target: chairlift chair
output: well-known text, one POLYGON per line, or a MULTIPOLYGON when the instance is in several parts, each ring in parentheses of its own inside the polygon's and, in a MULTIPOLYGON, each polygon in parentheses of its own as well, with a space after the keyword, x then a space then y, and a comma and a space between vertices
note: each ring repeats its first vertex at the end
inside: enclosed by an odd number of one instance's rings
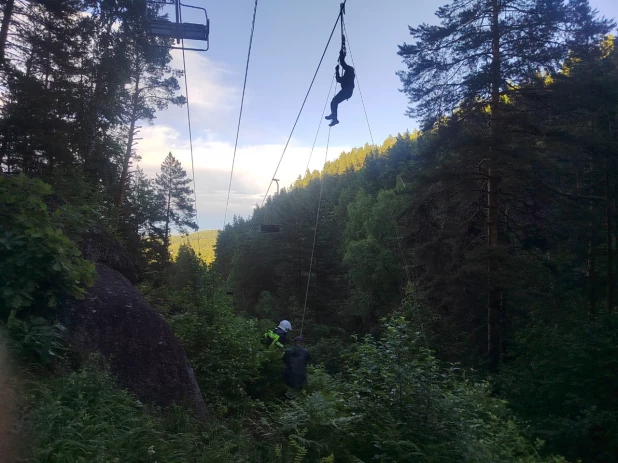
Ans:
POLYGON ((171 21, 159 19, 152 19, 148 21, 148 32, 150 36, 175 39, 178 45, 184 40, 189 40, 206 42, 207 45, 205 49, 184 47, 184 41, 181 47, 170 46, 171 49, 180 49, 196 51, 209 51, 209 41, 210 23, 206 9, 201 7, 185 4, 178 0, 152 0, 148 3, 163 5, 174 5, 176 13, 176 21, 171 21), (204 13, 204 23, 190 23, 182 21, 182 8, 190 8, 200 10, 204 13))
POLYGON ((271 224, 260 224, 259 227, 259 232, 262 233, 280 233, 281 231, 281 225, 271 224))
MULTIPOLYGON (((270 234, 271 233, 281 233, 281 225, 275 224, 260 224, 258 228, 260 233, 270 234)), ((271 182, 276 182, 277 188, 275 195, 279 195, 279 179, 273 178, 271 182)), ((271 205, 271 222, 274 215, 272 209, 271 205)))

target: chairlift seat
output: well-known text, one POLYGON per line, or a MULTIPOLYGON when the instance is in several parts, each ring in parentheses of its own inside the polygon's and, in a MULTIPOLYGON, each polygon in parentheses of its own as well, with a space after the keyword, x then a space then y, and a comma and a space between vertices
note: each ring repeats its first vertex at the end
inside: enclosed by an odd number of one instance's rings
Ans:
POLYGON ((281 225, 267 224, 260 224, 259 229, 260 233, 280 233, 281 231, 281 225))
POLYGON ((209 20, 206 24, 184 23, 175 23, 170 21, 160 20, 151 20, 149 23, 149 34, 152 36, 168 38, 182 39, 202 41, 208 41, 209 37, 209 20))
POLYGON ((189 40, 208 41, 209 35, 209 24, 203 25, 205 24, 185 23, 181 23, 179 31, 182 38, 189 40))
POLYGON ((149 35, 158 37, 171 38, 177 38, 178 34, 177 24, 169 21, 161 20, 149 20, 149 35))

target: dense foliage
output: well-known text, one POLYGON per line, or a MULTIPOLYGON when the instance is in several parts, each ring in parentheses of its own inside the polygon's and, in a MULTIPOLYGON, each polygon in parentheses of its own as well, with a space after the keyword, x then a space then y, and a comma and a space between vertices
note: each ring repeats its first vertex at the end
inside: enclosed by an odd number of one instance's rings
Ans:
POLYGON ((23 175, 8 177, 0 177, 0 261, 0 319, 6 323, 10 312, 22 312, 26 310, 41 310, 55 307, 59 300, 68 296, 81 297, 85 286, 93 281, 93 265, 80 258, 80 251, 65 233, 72 224, 79 212, 68 207, 60 207, 51 212, 46 203, 52 193, 50 186, 37 179, 29 179, 23 175))
POLYGON ((30 461, 54 463, 101 462, 186 462, 234 461, 237 450, 231 433, 218 433, 216 428, 206 430, 198 421, 182 408, 175 408, 164 415, 148 409, 125 391, 118 390, 108 373, 101 371, 94 359, 80 370, 39 382, 27 390, 33 409, 26 415, 27 431, 32 437, 29 455, 30 461))

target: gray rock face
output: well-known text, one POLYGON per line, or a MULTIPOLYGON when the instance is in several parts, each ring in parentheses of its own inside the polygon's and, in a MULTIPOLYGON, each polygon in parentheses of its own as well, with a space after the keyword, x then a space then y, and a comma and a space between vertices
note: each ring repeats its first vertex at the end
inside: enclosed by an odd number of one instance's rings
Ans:
POLYGON ((132 283, 135 284, 139 282, 141 278, 141 271, 137 262, 125 246, 107 231, 95 226, 88 231, 82 238, 81 250, 83 259, 104 264, 120 273, 132 283))
POLYGON ((72 310, 68 311, 63 318, 68 330, 69 341, 77 352, 83 355, 98 351, 103 355, 119 385, 135 394, 143 403, 167 406, 173 403, 185 402, 191 405, 202 419, 206 419, 206 408, 195 375, 179 342, 164 319, 141 296, 123 275, 100 263, 96 264, 97 278, 94 286, 90 288, 84 300, 78 301, 72 310))

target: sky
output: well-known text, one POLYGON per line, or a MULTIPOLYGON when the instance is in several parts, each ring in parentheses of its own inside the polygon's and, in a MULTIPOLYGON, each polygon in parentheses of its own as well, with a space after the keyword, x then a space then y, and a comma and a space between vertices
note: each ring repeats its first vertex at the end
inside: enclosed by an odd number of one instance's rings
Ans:
MULTIPOLYGON (((329 92, 341 42, 339 28, 335 33, 288 148, 276 175, 282 187, 290 185, 309 165, 311 170, 320 169, 326 156, 332 161, 343 151, 372 142, 359 94, 360 86, 375 144, 381 144, 386 137, 418 128, 417 122, 406 116, 407 97, 399 91, 401 84, 396 71, 405 69, 397 53, 399 45, 409 40, 408 26, 436 22, 434 12, 445 0, 351 0, 347 2, 345 21, 348 37, 348 56, 353 58, 358 81, 354 96, 339 106, 339 124, 332 129, 327 153, 328 127, 324 120, 316 139, 318 127, 329 92)), ((340 0, 314 0, 310 2, 287 0, 260 0, 258 6, 244 107, 227 216, 227 224, 234 215, 249 216, 256 203, 261 204, 272 178, 339 11, 340 0)), ((254 5, 254 0, 186 0, 182 3, 206 7, 211 25, 209 52, 186 51, 187 77, 191 115, 199 229, 221 229, 223 225, 254 5)), ((159 112, 153 125, 142 124, 137 151, 141 158, 140 167, 153 177, 170 150, 192 177, 186 104, 159 112)), ((618 17, 618 0, 590 0, 591 5, 606 17, 618 17)), ((199 22, 203 18, 190 9, 183 9, 184 22, 199 22)), ((173 66, 182 70, 182 52, 172 49, 173 66)), ((186 42, 186 46, 202 47, 202 42, 186 42)), ((184 94, 184 83, 181 78, 180 83, 184 94)))

